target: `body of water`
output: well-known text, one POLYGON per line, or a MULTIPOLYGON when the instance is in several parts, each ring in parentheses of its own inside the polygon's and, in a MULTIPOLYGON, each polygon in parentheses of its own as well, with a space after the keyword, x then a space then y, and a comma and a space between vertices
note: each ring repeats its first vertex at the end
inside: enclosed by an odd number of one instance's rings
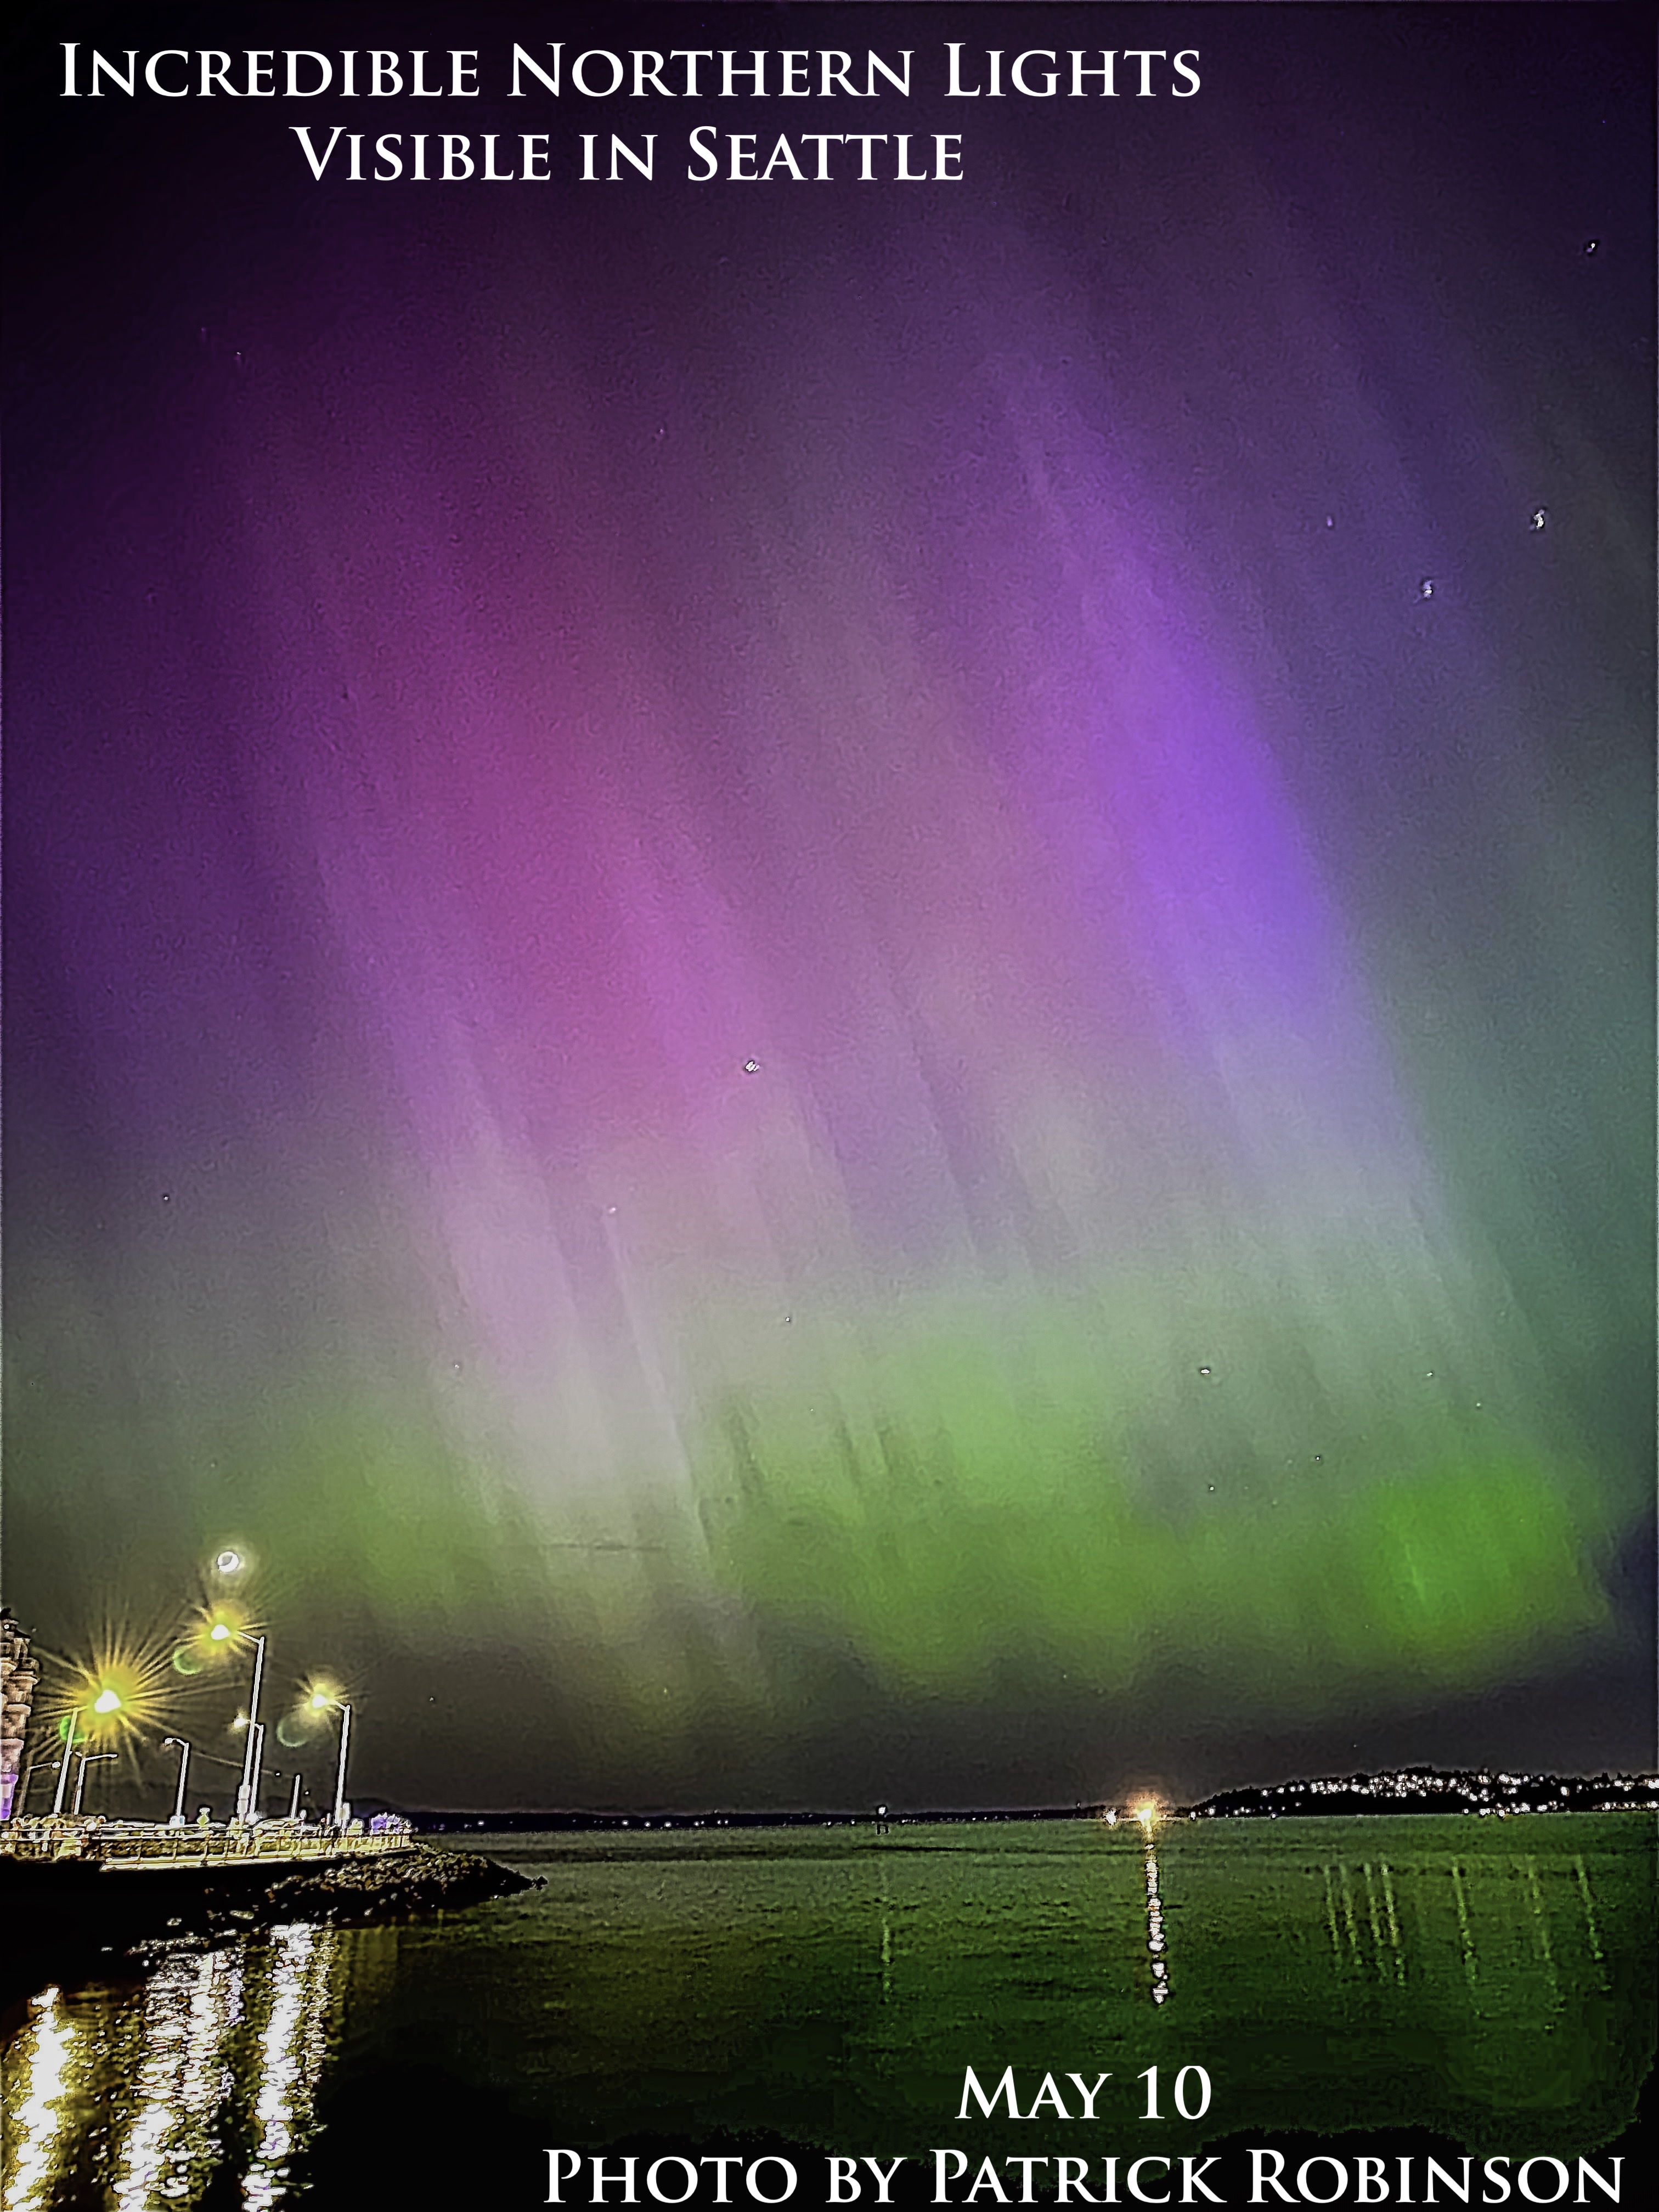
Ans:
MULTIPOLYGON (((608 1832, 467 1837, 544 1886, 492 1905, 411 1926, 357 1930, 296 1925, 171 1960, 139 1981, 40 1993, 11 2023, 4 2063, 3 2201, 8 2211, 345 2202, 375 2180, 407 2204, 531 2205, 547 2202, 550 2148, 570 2151, 562 2202, 593 2202, 592 2154, 636 2155, 635 2200, 646 2203, 648 2154, 788 2155, 800 2203, 826 2202, 826 2155, 921 2160, 903 2176, 933 2202, 935 2149, 957 2147, 969 2161, 945 2200, 992 2203, 1053 2187, 1061 2155, 1088 2161, 1071 2201, 1103 2201, 1107 2156, 1133 2159, 1188 2155, 1300 2130, 1339 2152, 1402 2128, 1427 2129, 1483 2158, 1595 2158, 1630 2125, 1655 2052, 1655 1824, 1634 1815, 1170 1823, 1148 1837, 1133 1822, 608 1832), (1021 2118, 979 2112, 967 2069, 989 2097, 1009 2068, 1021 2118), (964 2196, 988 2156, 1000 2181, 964 2196)), ((696 2202, 714 2201, 720 2169, 666 2166, 656 2178, 665 2202, 697 2179, 696 2202)), ((778 2165, 757 2172, 762 2200, 785 2184, 778 2165)), ((1530 2177, 1547 2202, 1553 2168, 1530 2177)))

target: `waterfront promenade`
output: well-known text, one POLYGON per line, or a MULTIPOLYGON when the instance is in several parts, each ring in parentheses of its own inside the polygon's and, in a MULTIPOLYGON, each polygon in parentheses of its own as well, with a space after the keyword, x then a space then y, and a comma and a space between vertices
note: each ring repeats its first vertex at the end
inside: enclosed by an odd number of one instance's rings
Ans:
POLYGON ((343 1831, 281 1820, 217 1826, 179 1826, 49 1818, 15 1820, 0 1827, 0 1856, 31 1863, 72 1861, 128 1871, 179 1869, 256 1863, 271 1868, 288 1863, 386 1856, 415 1849, 415 1837, 405 1825, 367 1832, 355 1826, 343 1831))

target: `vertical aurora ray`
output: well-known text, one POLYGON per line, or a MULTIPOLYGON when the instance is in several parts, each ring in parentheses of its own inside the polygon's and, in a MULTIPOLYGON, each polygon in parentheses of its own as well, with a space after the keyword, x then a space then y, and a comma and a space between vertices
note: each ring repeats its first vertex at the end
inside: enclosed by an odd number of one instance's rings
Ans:
MULTIPOLYGON (((1028 114, 979 129, 989 186, 952 200, 639 198, 532 219, 520 202, 344 203, 253 286, 217 246, 195 295, 122 310, 159 386, 74 453, 40 396, 66 495, 26 460, 18 501, 34 568, 15 591, 11 836, 10 1568, 58 1607, 128 1559, 148 1579, 232 1525, 280 1560, 295 1633, 331 1637, 428 1744, 386 1787, 444 1763, 465 1796, 830 1795, 866 1773, 859 1743, 984 1728, 1004 1751, 941 1753, 936 1786, 1062 1793, 1115 1772, 1115 1745, 1372 1723, 1559 1673, 1624 1648, 1613 1558, 1636 1513, 1627 1433, 1582 1412, 1612 1344, 1640 1345, 1626 1247, 1571 1254, 1592 1160, 1638 1206, 1644 1153, 1626 1106, 1640 1030, 1626 805, 1641 784, 1641 687, 1614 617, 1642 587, 1605 412, 1533 428, 1538 381, 1449 303, 1411 149, 1382 149, 1321 226, 1235 92, 1207 129, 1137 115, 1102 163, 1075 117, 1040 149, 1028 114), (1579 1034, 1592 994, 1603 1047, 1563 1126, 1547 1030, 1579 1034), (1322 250, 1385 203, 1398 217, 1361 297, 1322 250), (75 585, 73 515, 97 509, 96 588, 75 585), (106 1514, 58 1568, 67 1498, 106 1514), (1431 432, 1399 390, 1405 377, 1436 383, 1431 432), (1570 697, 1600 734, 1577 750, 1560 735, 1570 697), (1401 998, 1431 972, 1432 1035, 1401 998), (1057 166, 1078 203, 1061 225, 1045 191, 1057 166)), ((1360 76, 1331 55, 1302 64, 1361 132, 1360 76)))

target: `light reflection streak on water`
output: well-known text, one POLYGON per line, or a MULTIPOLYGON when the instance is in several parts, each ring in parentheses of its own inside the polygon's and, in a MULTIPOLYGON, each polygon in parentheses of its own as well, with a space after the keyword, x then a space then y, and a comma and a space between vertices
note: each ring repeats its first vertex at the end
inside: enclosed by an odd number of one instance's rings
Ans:
POLYGON ((245 2204, 263 2212, 287 2195, 289 2162, 308 2142, 316 2089, 326 2057, 328 1995, 339 1938, 333 1929, 296 1925, 224 1951, 169 1958, 139 1990, 93 1988, 67 2001, 54 1989, 33 2001, 30 2019, 7 2053, 4 2073, 4 2148, 0 2198, 5 2212, 43 2212, 68 2189, 94 2187, 112 2212, 151 2212, 196 2203, 239 2142, 254 2146, 230 2167, 245 2204), (103 2184, 100 2168, 109 2154, 114 2179, 103 2184))
POLYGON ((1394 1954, 1395 1980, 1403 1985, 1406 1978, 1406 1960, 1401 1943, 1390 1868, 1387 1861, 1382 1861, 1380 1869, 1390 1942, 1394 1954))
POLYGON ((1577 1882, 1583 1899, 1590 1953, 1599 1967, 1603 1962, 1603 1956, 1590 1889, 1582 1855, 1575 1855, 1573 1862, 1577 1882))
POLYGON ((4 2185, 0 2198, 9 2212, 27 2212, 27 2207, 48 2203, 59 2166, 59 2145, 73 2125, 71 2075, 77 2059, 78 2024, 65 2016, 58 1990, 51 1988, 33 2002, 29 2024, 18 2038, 7 2060, 3 2153, 0 2170, 4 2185))
POLYGON ((1346 1862, 1338 1861, 1334 1868, 1328 1862, 1321 1869, 1323 1888, 1324 1920, 1331 1946, 1334 1966, 1340 1978, 1346 1966, 1404 1985, 1407 1979, 1407 1950, 1402 1939, 1393 1869, 1387 1861, 1361 1863, 1358 1873, 1364 1885, 1364 1913, 1356 1901, 1356 1886, 1346 1862), (1372 1940, 1368 1952, 1362 1939, 1367 1925, 1372 1940))
POLYGON ((1163 1917, 1158 1883, 1158 1871, 1154 1849, 1149 1835, 1146 1848, 1146 1907, 1148 1930, 1148 1951, 1152 1957, 1152 1995, 1155 2004, 1162 2004, 1170 1993, 1163 1917))
POLYGON ((1326 1921, 1332 1947, 1334 1964, 1339 1973, 1341 1966, 1341 1943, 1337 1926, 1334 1889, 1331 1868, 1328 1863, 1322 1869, 1325 1897, 1326 1921))
POLYGON ((143 2054, 134 2087, 136 2111, 124 2143, 114 2191, 117 2212, 143 2212, 163 2167, 169 2142, 178 2131, 181 2094, 198 1987, 193 1960, 173 1960, 161 1969, 145 1990, 143 2031, 143 2054))
POLYGON ((179 2202, 189 2194, 191 2170, 210 2167, 218 2147, 210 2136, 211 2121, 233 2087, 232 2066, 224 2045, 228 2031, 240 2011, 241 1964, 233 1954, 217 1953, 204 1957, 178 1957, 163 1966, 146 1988, 143 2008, 143 2056, 134 2091, 137 2109, 125 2140, 114 2190, 116 2212, 143 2212, 156 2200, 179 2202))
POLYGON ((1465 1978, 1472 1992, 1475 1984, 1476 1971, 1475 1956, 1462 1871, 1455 1859, 1449 1869, 1455 1900, 1464 1964, 1465 1978))
POLYGON ((184 2178, 192 2157, 213 2158, 219 2147, 209 2133, 213 2116, 228 2099, 234 2085, 234 2068, 225 2039, 232 2019, 240 2015, 244 1965, 240 1954, 217 1953, 203 1960, 193 1995, 180 2104, 197 2124, 194 2131, 179 2130, 172 2160, 175 2185, 163 2192, 176 2198, 183 2193, 184 2178))
POLYGON ((276 1990, 260 2042, 260 2086, 256 2114, 262 2132, 243 2185, 244 2202, 251 2207, 266 2208, 283 2194, 288 2160, 303 2133, 325 2054, 322 1997, 335 1945, 331 1932, 301 1924, 279 1930, 272 1947, 271 1968, 276 1990))
MULTIPOLYGON (((1357 1875, 1345 1861, 1322 1866, 1322 1914, 1336 1978, 1352 1966, 1405 1988, 1413 1968, 1407 1968, 1411 1953, 1401 1926, 1402 1898, 1409 1898, 1414 1881, 1449 1881, 1456 1933, 1456 1954, 1470 1995, 1479 1999, 1483 1976, 1474 1923, 1477 1878, 1485 1910, 1498 1914, 1506 1930, 1517 1929, 1521 1944, 1529 1946, 1548 1984, 1551 2003, 1563 2002, 1564 1955, 1568 1947, 1599 1966, 1602 1960, 1599 1928, 1581 1855, 1568 1863, 1583 1910, 1583 1936, 1575 1917, 1570 1928, 1559 1902, 1552 1904, 1553 1873, 1531 1854, 1470 1861, 1452 1860, 1437 1871, 1398 1869, 1386 1861, 1360 1863, 1357 1875), (1368 1949, 1364 1940, 1368 1924, 1372 1942, 1368 1949)), ((1564 1865, 1558 1878, 1563 1890, 1569 1876, 1564 1865)), ((1442 1908, 1430 1900, 1431 1922, 1442 1908)))
POLYGON ((1549 1936, 1548 1918, 1540 1886, 1536 1858, 1529 1854, 1523 1860, 1524 1872, 1531 1901, 1533 1929, 1548 1978, 1553 2000, 1559 1999, 1559 1990, 1553 1953, 1549 1936))
POLYGON ((1371 1863, 1364 1862, 1361 1869, 1364 1882, 1368 1917, 1373 1943, 1373 1955, 1380 1963, 1382 1946, 1382 1938, 1371 1863))
POLYGON ((1350 1954, 1357 1963, 1359 1957, 1358 1932, 1348 1866, 1345 1860, 1337 1864, 1344 1922, 1350 1954))

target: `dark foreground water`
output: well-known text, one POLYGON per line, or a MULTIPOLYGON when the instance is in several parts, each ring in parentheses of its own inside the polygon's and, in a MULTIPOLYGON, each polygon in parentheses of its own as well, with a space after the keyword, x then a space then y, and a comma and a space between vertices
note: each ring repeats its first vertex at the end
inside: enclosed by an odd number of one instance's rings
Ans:
MULTIPOLYGON (((1060 2155, 1084 2160, 1070 2201, 1129 2197, 1130 2160, 1218 2151, 1207 2183, 1229 2203, 1250 2201, 1246 2145, 1304 2130, 1286 2178, 1312 2150, 1342 2155, 1310 2175, 1309 2197, 1363 2195, 1354 2156, 1387 2150, 1387 2201, 1423 2202, 1421 2159, 1402 2189, 1394 2129, 1426 2130, 1484 2158, 1594 2159, 1628 2127, 1655 2054, 1655 1824, 1635 1815, 1171 1824, 1149 1841, 1136 1826, 1073 1824, 467 1838, 546 1887, 431 1923, 362 1931, 295 1926, 170 1961, 141 1982, 42 1993, 9 2025, 1 2196, 6 2210, 376 2203, 495 2211, 547 2202, 549 2148, 584 2153, 562 2201, 593 2202, 592 2152, 635 2156, 635 2201, 648 2205, 653 2154, 787 2156, 800 2204, 828 2201, 827 2154, 910 2157, 894 2200, 933 2201, 935 2148, 964 2153, 947 2202, 1020 2202, 1029 2157, 1034 2195, 1054 2187, 1060 2155), (959 2118, 969 2066, 988 2092, 1009 2066, 1024 2119, 959 2118), (1093 2121, 1071 2074, 1094 2087, 1093 2121)), ((657 2168, 659 2196, 716 2202, 720 2168, 657 2168)), ((735 2204, 776 2195, 787 2167, 729 2168, 735 2204)), ((1549 2201, 1557 2172, 1540 2165, 1510 2201, 1549 2201)), ((1155 2200, 1162 2169, 1144 2168, 1139 2186, 1155 2200)))

